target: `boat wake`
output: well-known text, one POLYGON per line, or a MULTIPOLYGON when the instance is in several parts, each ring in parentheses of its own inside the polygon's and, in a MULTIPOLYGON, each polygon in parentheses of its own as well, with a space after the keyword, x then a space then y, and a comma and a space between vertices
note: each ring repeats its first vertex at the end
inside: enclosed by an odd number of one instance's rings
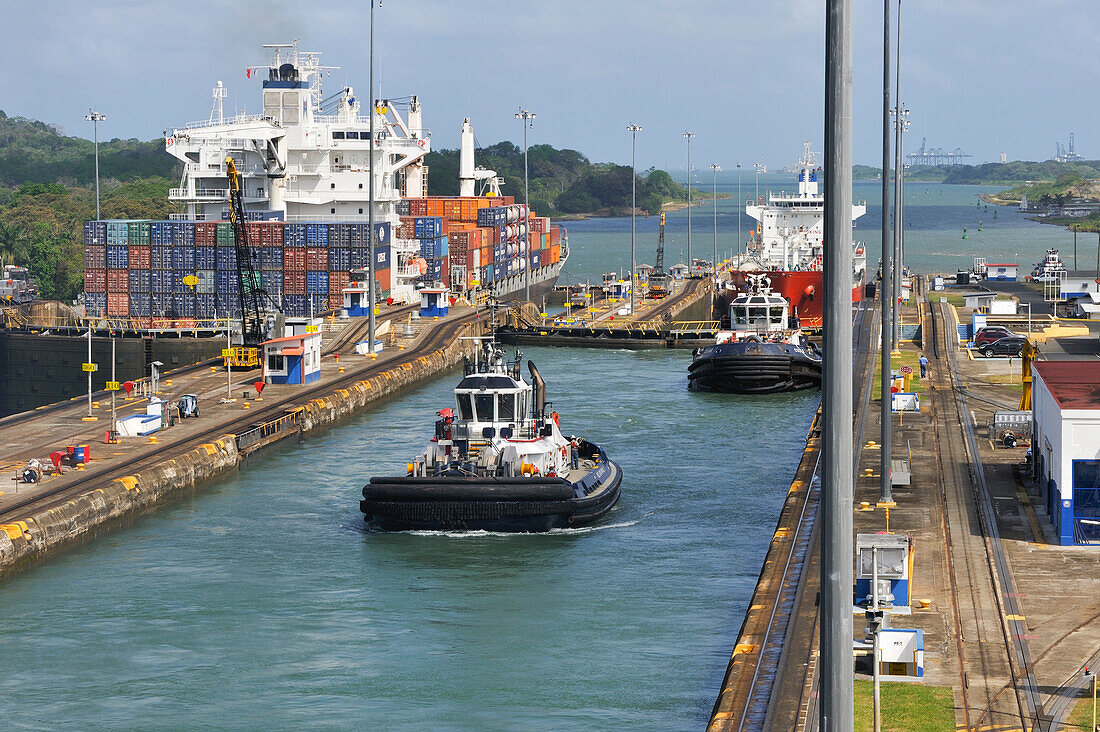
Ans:
POLYGON ((640 519, 629 521, 593 526, 570 528, 557 528, 544 532, 502 532, 482 530, 472 530, 468 531, 456 530, 415 530, 396 532, 411 536, 440 537, 463 539, 491 537, 512 538, 575 535, 587 534, 599 531, 632 527, 640 522, 640 519))

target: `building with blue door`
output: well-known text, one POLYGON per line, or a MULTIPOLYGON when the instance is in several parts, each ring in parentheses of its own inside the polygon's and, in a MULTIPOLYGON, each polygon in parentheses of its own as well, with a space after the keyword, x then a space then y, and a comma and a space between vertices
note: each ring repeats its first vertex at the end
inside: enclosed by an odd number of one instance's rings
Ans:
POLYGON ((446 316, 449 311, 449 290, 442 288, 425 288, 420 291, 421 302, 420 309, 420 317, 446 316))
POLYGON ((263 350, 263 379, 266 383, 277 384, 306 384, 314 382, 320 378, 321 366, 321 332, 311 332, 271 339, 260 344, 263 350))
POLYGON ((365 283, 345 287, 342 291, 343 295, 343 307, 349 317, 367 317, 370 313, 369 305, 370 299, 369 287, 365 283))
POLYGON ((1100 385, 1100 361, 1033 361, 1032 412, 1033 427, 1032 452, 1033 466, 1042 498, 1060 544, 1100 544, 1100 385))

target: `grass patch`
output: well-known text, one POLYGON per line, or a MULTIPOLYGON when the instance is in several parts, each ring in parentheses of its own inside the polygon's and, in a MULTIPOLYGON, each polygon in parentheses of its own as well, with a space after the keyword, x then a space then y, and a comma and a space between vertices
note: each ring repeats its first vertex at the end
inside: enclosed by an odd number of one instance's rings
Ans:
POLYGON ((963 295, 957 294, 948 294, 943 291, 927 291, 927 301, 934 303, 939 303, 941 298, 946 298, 948 304, 958 307, 965 307, 965 299, 963 295))
MULTIPOLYGON (((1092 730, 1092 711, 1093 707, 1092 696, 1092 688, 1090 684, 1081 694, 1080 697, 1063 728, 1068 731, 1079 730, 1092 730)), ((1098 703, 1098 723, 1100 723, 1100 703, 1098 703)))
MULTIPOLYGON (((893 682, 882 682, 881 687, 882 717, 882 729, 886 732, 942 732, 956 729, 954 698, 952 688, 927 686, 915 683, 893 682)), ((872 682, 867 680, 855 680, 855 731, 860 732, 871 732, 873 728, 873 698, 872 682)), ((1091 697, 1088 704, 1091 715, 1091 697)))
MULTIPOLYGON (((913 369, 911 380, 911 390, 918 393, 925 391, 925 387, 920 376, 919 360, 920 352, 905 351, 898 355, 891 355, 891 370, 896 371, 906 364, 913 369)), ((879 354, 876 354, 876 363, 874 379, 872 387, 872 399, 877 400, 881 399, 881 362, 879 354)))

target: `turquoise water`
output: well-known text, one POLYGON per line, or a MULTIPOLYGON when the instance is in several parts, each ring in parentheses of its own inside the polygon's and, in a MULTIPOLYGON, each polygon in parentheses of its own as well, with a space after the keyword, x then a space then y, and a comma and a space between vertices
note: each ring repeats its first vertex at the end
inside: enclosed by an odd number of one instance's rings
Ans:
POLYGON ((201 725, 265 729, 286 727, 599 730, 612 728, 697 729, 705 725, 817 401, 817 393, 738 399, 690 393, 685 388, 686 353, 531 349, 565 429, 598 440, 625 469, 621 503, 607 520, 592 528, 532 536, 365 532, 357 504, 362 483, 371 475, 397 472, 430 435, 436 409, 449 404, 457 374, 452 372, 338 428, 263 453, 234 477, 5 582, 0 597, 0 642, 11 662, 0 680, 0 715, 15 728, 148 729, 201 725))
MULTIPOLYGON (((951 272, 972 267, 974 256, 984 256, 988 262, 1018 262, 1028 273, 1049 247, 1059 248, 1064 261, 1072 269, 1073 234, 1062 227, 1030 222, 1014 208, 979 205, 978 194, 1002 191, 1002 186, 963 186, 910 182, 905 184, 904 241, 907 265, 919 272, 951 272)), ((565 223, 572 243, 571 255, 559 282, 598 281, 604 271, 629 272, 631 218, 605 218, 565 223)), ((738 201, 752 199, 757 190, 751 170, 742 177, 741 198, 737 196, 737 173, 721 172, 717 178, 717 190, 732 197, 717 201, 718 253, 723 260, 738 248, 738 201)), ((855 222, 854 239, 867 243, 869 266, 876 267, 880 252, 881 226, 881 187, 877 181, 855 181, 854 200, 867 202, 867 213, 855 222)), ((713 203, 707 202, 692 209, 691 256, 711 259, 715 248, 713 203)), ((666 218, 665 266, 687 260, 687 210, 671 211, 666 218)), ((655 261, 659 216, 637 217, 636 260, 651 264, 655 261)), ((1097 235, 1078 235, 1078 265, 1087 271, 1096 266, 1097 235)), ((771 173, 760 176, 760 193, 797 190, 793 175, 771 173)), ((741 213, 742 247, 755 222, 741 213)), ((709 171, 698 175, 695 186, 709 192, 712 181, 709 171)))

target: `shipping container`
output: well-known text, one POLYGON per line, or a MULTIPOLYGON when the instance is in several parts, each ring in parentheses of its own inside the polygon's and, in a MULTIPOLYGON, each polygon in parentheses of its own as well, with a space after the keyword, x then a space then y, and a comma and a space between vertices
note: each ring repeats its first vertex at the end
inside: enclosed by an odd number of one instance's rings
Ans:
POLYGON ((216 225, 216 246, 220 248, 231 248, 235 246, 236 240, 236 236, 231 222, 218 222, 216 225))
POLYGON ((236 295, 239 291, 238 276, 236 271, 217 270, 216 277, 217 284, 216 289, 216 293, 221 296, 230 295, 236 295))
POLYGON ((156 247, 151 247, 151 269, 166 270, 172 269, 174 247, 166 247, 158 246, 156 247))
POLYGON ((107 298, 106 315, 109 317, 129 317, 129 292, 107 292, 107 298))
POLYGON ((98 268, 96 269, 85 269, 85 286, 84 288, 86 293, 106 293, 106 269, 98 268))
POLYGON ((170 270, 155 270, 151 270, 150 288, 151 292, 160 294, 172 292, 172 278, 170 270))
POLYGON ((118 270, 110 268, 107 272, 107 293, 120 292, 129 292, 129 270, 123 269, 118 270))
POLYGON ((124 245, 128 244, 128 227, 126 221, 120 221, 112 220, 106 222, 106 241, 108 245, 124 245))
POLYGON ((172 268, 178 271, 192 272, 195 268, 195 263, 194 254, 195 250, 194 246, 177 245, 173 247, 172 268))
POLYGON ((414 216, 423 216, 428 214, 428 203, 427 199, 421 198, 414 198, 409 200, 410 207, 409 210, 409 215, 414 216))
POLYGON ((150 315, 153 317, 163 317, 169 314, 172 310, 172 295, 169 293, 158 293, 154 292, 151 296, 150 303, 151 301, 150 315))
POLYGON ((375 270, 387 269, 391 269, 391 247, 387 246, 380 246, 375 248, 375 270))
POLYGON ((216 222, 195 222, 194 233, 195 245, 198 247, 212 247, 216 246, 217 240, 217 226, 216 222))
POLYGON ((291 224, 285 224, 283 230, 284 246, 289 247, 306 247, 306 224, 289 223, 291 224))
POLYGON ((133 270, 138 269, 147 270, 151 268, 151 254, 152 250, 150 246, 136 245, 129 245, 128 250, 129 269, 133 270))
MULTIPOLYGON (((128 228, 128 244, 131 246, 151 246, 151 223, 147 221, 130 221, 128 228)), ((131 310, 134 306, 131 302, 131 310)))
POLYGON ((342 293, 337 293, 335 294, 330 294, 328 300, 328 310, 339 310, 343 308, 343 297, 342 293))
POLYGON ((349 223, 338 223, 329 225, 328 245, 331 247, 350 247, 351 243, 351 230, 353 225, 349 223))
POLYGON ((506 207, 494 207, 492 208, 483 208, 478 210, 477 224, 482 227, 499 227, 508 224, 508 212, 506 207))
POLYGON ((86 315, 90 316, 101 316, 105 314, 106 306, 106 292, 86 292, 84 298, 86 315))
POLYGON ((328 294, 328 270, 307 270, 306 275, 306 290, 307 294, 328 294))
POLYGON ((328 225, 323 223, 306 224, 306 245, 310 247, 328 247, 328 225))
POLYGON ((194 246, 194 222, 181 221, 171 223, 171 228, 172 244, 178 246, 194 246))
POLYGON ((172 233, 171 222, 159 221, 150 223, 151 235, 150 244, 153 246, 172 246, 172 233))
MULTIPOLYGON (((131 292, 129 299, 129 315, 131 319, 138 318, 145 318, 151 316, 151 297, 150 293, 146 292, 137 293, 131 292)), ((141 327, 140 323, 135 325, 141 327)))
POLYGON ((391 268, 386 268, 384 269, 376 269, 375 274, 375 279, 379 289, 383 292, 389 292, 392 288, 391 268))
POLYGON ((328 249, 324 248, 310 246, 306 250, 306 270, 328 270, 328 249))
POLYGON ((357 269, 369 267, 370 261, 369 249, 360 247, 354 247, 349 250, 349 269, 357 269))
POLYGON ((180 293, 189 292, 190 290, 189 286, 183 283, 183 278, 189 274, 188 272, 172 270, 168 274, 171 284, 171 291, 174 293, 180 293))
POLYGON ((283 303, 284 314, 291 317, 302 317, 308 315, 308 303, 306 294, 292 294, 288 293, 284 294, 283 303))
POLYGON ((437 216, 429 216, 415 218, 415 230, 416 238, 421 239, 433 239, 442 235, 442 224, 441 219, 437 216))
POLYGON ((216 248, 212 246, 199 246, 195 248, 195 268, 198 270, 213 270, 217 268, 216 248))
POLYGON ((195 295, 195 305, 194 310, 196 318, 211 319, 217 317, 217 308, 215 295, 211 293, 200 293, 195 295))
POLYGON ((198 282, 195 287, 195 292, 203 294, 211 294, 217 291, 217 271, 210 269, 201 269, 194 272, 198 282))
POLYGON ((216 257, 217 270, 235 271, 237 267, 237 259, 236 250, 231 248, 218 247, 216 257))
POLYGON ((416 238, 416 228, 415 224, 417 217, 402 217, 400 223, 395 231, 395 237, 402 239, 412 239, 416 238))
POLYGON ((146 293, 151 292, 151 271, 146 269, 130 269, 128 273, 129 290, 132 295, 136 293, 146 293))
POLYGON ((174 293, 172 299, 172 312, 175 317, 186 318, 191 318, 195 317, 195 295, 190 293, 174 293))
POLYGON ((406 217, 410 215, 410 201, 407 199, 401 199, 396 204, 395 209, 398 216, 406 217))
POLYGON ((337 248, 330 247, 328 251, 329 259, 328 269, 331 271, 348 271, 350 268, 350 248, 345 247, 337 248))
POLYGON ((89 245, 102 246, 106 245, 106 223, 101 221, 90 221, 85 223, 84 228, 84 241, 85 245, 89 245))
MULTIPOLYGON (((390 246, 392 237, 392 230, 390 222, 376 222, 374 225, 374 246, 390 246)), ((369 242, 364 242, 364 244, 369 246, 369 242)))
POLYGON ((328 294, 315 293, 307 296, 309 311, 306 315, 320 315, 328 310, 328 294))
POLYGON ((306 295, 306 271, 304 267, 292 270, 288 269, 284 271, 283 277, 284 279, 283 290, 284 294, 291 295, 306 295))
POLYGON ((265 271, 261 272, 261 287, 278 302, 279 298, 283 291, 283 274, 281 270, 279 271, 265 271))
POLYGON ((104 246, 84 245, 84 269, 106 269, 106 249, 104 246))
POLYGON ((127 269, 129 266, 128 253, 128 246, 124 245, 108 245, 106 248, 106 259, 108 268, 119 269, 127 269))
POLYGON ((343 289, 349 285, 350 279, 349 271, 330 271, 328 281, 328 290, 329 294, 335 294, 342 293, 343 289))
POLYGON ((304 271, 306 268, 306 248, 302 247, 296 247, 292 248, 283 248, 283 271, 304 271))
POLYGON ((281 271, 284 265, 283 246, 263 246, 261 253, 261 269, 267 271, 281 271))

